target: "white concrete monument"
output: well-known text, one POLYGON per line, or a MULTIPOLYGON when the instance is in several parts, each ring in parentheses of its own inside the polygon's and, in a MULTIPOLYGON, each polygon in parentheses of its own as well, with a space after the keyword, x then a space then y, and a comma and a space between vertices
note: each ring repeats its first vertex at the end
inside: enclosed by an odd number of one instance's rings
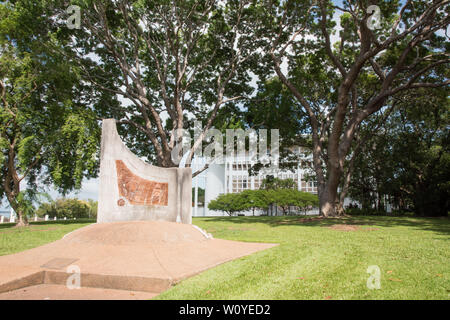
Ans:
POLYGON ((104 119, 102 126, 102 132, 99 193, 97 222, 129 221, 144 220, 162 220, 190 224, 192 220, 192 173, 191 168, 164 168, 151 165, 146 163, 140 159, 125 146, 117 132, 115 119, 104 119))

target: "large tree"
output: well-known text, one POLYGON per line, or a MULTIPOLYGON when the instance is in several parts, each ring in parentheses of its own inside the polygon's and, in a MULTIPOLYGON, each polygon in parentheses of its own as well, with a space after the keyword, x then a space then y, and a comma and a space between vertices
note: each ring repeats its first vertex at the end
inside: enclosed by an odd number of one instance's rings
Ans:
POLYGON ((354 141, 361 123, 392 103, 392 99, 398 94, 411 90, 448 86, 449 65, 448 46, 446 31, 450 20, 449 11, 449 1, 442 0, 428 1, 344 1, 339 5, 327 0, 306 1, 264 1, 258 6, 261 26, 258 37, 265 40, 265 50, 276 74, 297 100, 308 115, 313 146, 312 151, 314 168, 318 185, 321 215, 332 216, 338 214, 338 189, 343 180, 354 141), (340 16, 341 33, 336 35, 336 15, 340 16), (375 9, 368 10, 370 5, 378 5, 375 9))
MULTIPOLYGON (((79 63, 85 80, 105 94, 121 98, 121 103, 113 103, 99 113, 104 117, 113 117, 123 126, 120 132, 129 146, 140 155, 163 167, 178 166, 171 153, 180 156, 181 151, 175 147, 180 144, 181 138, 176 129, 193 129, 193 120, 203 121, 199 136, 195 137, 195 142, 187 160, 188 165, 194 154, 194 149, 199 146, 207 131, 211 127, 219 109, 228 103, 242 98, 251 92, 248 65, 256 53, 251 31, 253 23, 248 1, 167 1, 122 0, 118 1, 71 1, 71 4, 79 4, 81 8, 81 28, 71 30, 72 40, 70 46, 73 50, 67 57, 79 63)), ((61 11, 70 3, 63 1, 58 3, 61 11)), ((67 17, 66 13, 60 11, 60 17, 67 17)))
POLYGON ((0 199, 5 197, 18 216, 18 225, 26 225, 31 201, 29 196, 36 195, 39 187, 52 185, 63 192, 80 187, 83 177, 97 175, 97 156, 99 137, 99 129, 93 113, 84 106, 90 100, 85 96, 74 71, 63 57, 52 54, 48 49, 57 45, 50 22, 42 13, 43 8, 28 1, 15 1, 0 4, 0 181, 0 199), (29 186, 23 191, 25 185, 29 186))
POLYGON ((417 215, 439 216, 446 216, 450 208, 450 186, 449 182, 450 174, 450 135, 448 128, 450 121, 449 99, 447 90, 431 90, 426 88, 415 92, 406 93, 398 99, 398 105, 387 122, 380 131, 374 133, 364 126, 360 130, 372 135, 365 148, 366 152, 358 154, 354 163, 354 172, 351 183, 350 194, 351 198, 357 200, 366 208, 386 209, 386 200, 399 210, 413 209, 417 215))

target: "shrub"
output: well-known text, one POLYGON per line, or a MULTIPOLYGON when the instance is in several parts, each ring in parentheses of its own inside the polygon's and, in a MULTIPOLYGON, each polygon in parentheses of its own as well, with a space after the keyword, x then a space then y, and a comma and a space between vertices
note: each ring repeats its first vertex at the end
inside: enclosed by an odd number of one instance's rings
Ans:
POLYGON ((47 215, 52 218, 56 217, 60 219, 65 217, 69 219, 77 218, 96 218, 97 212, 97 202, 92 200, 85 201, 73 198, 61 198, 63 199, 58 199, 49 203, 43 203, 36 212, 38 216, 43 217, 47 215))
POLYGON ((271 204, 273 204, 281 207, 284 214, 288 214, 289 208, 293 206, 305 211, 318 206, 318 199, 317 195, 292 189, 271 189, 269 190, 246 190, 240 193, 236 193, 222 194, 208 204, 208 208, 211 210, 227 212, 230 216, 238 212, 258 209, 267 210, 271 204))
POLYGON ((209 210, 219 211, 223 211, 227 213, 228 215, 232 216, 234 213, 245 210, 245 209, 241 202, 241 197, 237 194, 230 193, 228 194, 223 194, 219 195, 216 199, 212 200, 208 205, 209 210))

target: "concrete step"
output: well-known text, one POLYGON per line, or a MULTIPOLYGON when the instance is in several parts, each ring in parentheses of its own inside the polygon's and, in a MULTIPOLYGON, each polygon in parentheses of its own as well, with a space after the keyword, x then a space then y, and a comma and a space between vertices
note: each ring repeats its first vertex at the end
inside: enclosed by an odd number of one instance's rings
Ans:
POLYGON ((68 289, 65 285, 45 284, 41 284, 22 288, 2 293, 0 293, 0 300, 143 300, 150 299, 159 294, 157 293, 111 289, 97 288, 82 287, 78 289, 68 289))
MULTIPOLYGON (((112 275, 104 274, 92 274, 80 273, 79 276, 80 282, 80 286, 84 288, 93 288, 134 291, 153 293, 160 293, 170 288, 172 284, 171 279, 163 279, 139 276, 112 275)), ((69 284, 73 283, 68 279, 74 276, 74 274, 59 271, 45 270, 28 275, 0 285, 0 293, 21 289, 27 287, 46 285, 55 285, 66 286, 69 280, 69 284)))

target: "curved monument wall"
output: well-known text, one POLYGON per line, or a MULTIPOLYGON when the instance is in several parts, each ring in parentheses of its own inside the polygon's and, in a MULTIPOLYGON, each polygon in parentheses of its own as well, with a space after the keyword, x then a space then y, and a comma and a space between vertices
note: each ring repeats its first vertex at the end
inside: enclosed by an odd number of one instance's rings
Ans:
POLYGON ((151 165, 142 161, 125 146, 117 132, 115 119, 104 119, 102 125, 102 134, 101 149, 99 195, 98 205, 97 222, 129 221, 142 220, 161 220, 191 224, 192 220, 191 212, 192 174, 191 168, 164 168, 151 165))

